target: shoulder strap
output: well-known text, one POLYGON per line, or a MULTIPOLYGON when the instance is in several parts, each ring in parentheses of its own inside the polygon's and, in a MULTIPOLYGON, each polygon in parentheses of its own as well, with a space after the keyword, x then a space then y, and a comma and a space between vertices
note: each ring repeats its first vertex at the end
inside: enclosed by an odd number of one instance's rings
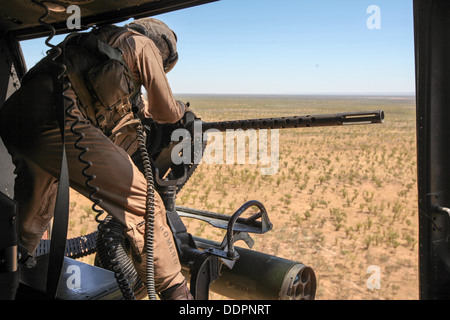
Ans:
POLYGON ((113 41, 121 35, 130 31, 126 28, 110 25, 95 29, 88 33, 79 33, 78 36, 69 35, 63 43, 63 46, 69 44, 75 44, 81 46, 94 54, 98 55, 102 59, 111 59, 119 61, 125 66, 135 86, 135 91, 131 97, 133 100, 140 92, 140 86, 134 77, 123 57, 123 52, 118 48, 111 46, 107 41, 113 41), (68 38, 72 36, 72 39, 68 38))
POLYGON ((109 44, 114 42, 122 35, 126 33, 133 33, 128 28, 115 26, 116 25, 107 25, 96 29, 91 32, 90 34, 96 37, 98 41, 96 49, 104 55, 112 59, 120 61, 126 68, 132 80, 135 85, 135 91, 131 98, 134 99, 140 92, 140 84, 134 78, 128 65, 123 58, 123 52, 118 48, 113 47, 109 44))

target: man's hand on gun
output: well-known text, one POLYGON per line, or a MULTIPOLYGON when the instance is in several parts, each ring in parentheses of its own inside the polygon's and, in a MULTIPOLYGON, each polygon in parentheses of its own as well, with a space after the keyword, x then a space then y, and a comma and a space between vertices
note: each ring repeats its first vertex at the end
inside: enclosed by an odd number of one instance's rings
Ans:
POLYGON ((189 102, 185 103, 178 101, 178 103, 182 103, 184 105, 185 109, 184 114, 181 120, 180 121, 183 126, 184 126, 188 123, 193 121, 198 118, 197 116, 190 107, 190 103, 189 102))

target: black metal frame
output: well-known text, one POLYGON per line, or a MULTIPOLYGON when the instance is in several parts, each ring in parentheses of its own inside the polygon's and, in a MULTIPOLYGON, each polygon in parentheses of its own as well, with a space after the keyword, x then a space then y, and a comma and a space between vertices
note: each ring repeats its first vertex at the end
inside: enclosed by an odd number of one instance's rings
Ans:
POLYGON ((450 206, 450 128, 448 124, 450 117, 450 46, 448 40, 450 36, 450 2, 443 0, 414 0, 416 63, 417 130, 418 174, 419 241, 420 299, 450 299, 450 268, 449 227, 450 217, 448 212, 445 208, 450 206))
MULTIPOLYGON (((219 0, 163 0, 153 1, 143 0, 139 6, 134 5, 127 7, 127 2, 125 1, 119 10, 117 2, 111 4, 112 6, 109 11, 105 11, 100 13, 89 16, 82 16, 82 22, 83 26, 110 24, 121 22, 131 18, 139 19, 138 18, 153 16, 165 13, 213 2, 218 1, 219 0)), ((34 25, 36 26, 21 28, 19 27, 8 32, 20 41, 35 38, 42 37, 48 35, 48 29, 38 24, 34 25)), ((52 25, 56 30, 56 34, 61 34, 73 31, 68 29, 66 20, 53 22, 52 25)), ((105 3, 105 8, 109 7, 108 3, 105 3)), ((11 0, 10 5, 14 5, 11 0)))

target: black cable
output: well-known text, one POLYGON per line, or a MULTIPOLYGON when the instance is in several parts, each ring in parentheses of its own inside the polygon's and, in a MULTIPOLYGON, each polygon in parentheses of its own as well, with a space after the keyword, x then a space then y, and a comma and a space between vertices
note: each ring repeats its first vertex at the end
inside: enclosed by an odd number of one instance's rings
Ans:
POLYGON ((32 2, 40 7, 45 11, 43 15, 38 18, 38 22, 49 29, 50 33, 44 43, 51 48, 48 53, 48 74, 52 76, 53 84, 55 113, 58 123, 62 140, 62 159, 59 177, 59 181, 54 213, 54 217, 55 229, 52 230, 51 239, 49 261, 47 270, 46 295, 47 300, 56 298, 61 272, 63 267, 65 247, 67 234, 68 214, 69 181, 67 163, 65 148, 65 131, 64 92, 64 75, 66 70, 66 66, 56 61, 63 51, 56 46, 50 43, 56 32, 55 28, 43 20, 49 16, 49 9, 46 5, 33 0, 32 2))
POLYGON ((134 293, 130 285, 128 277, 126 273, 123 269, 122 260, 118 253, 118 246, 120 244, 115 237, 118 233, 111 230, 111 225, 108 225, 107 218, 99 224, 99 236, 100 234, 103 241, 110 265, 106 268, 113 271, 114 275, 125 300, 135 300, 134 293))
POLYGON ((86 172, 93 166, 92 162, 84 159, 84 157, 89 151, 89 147, 82 147, 80 144, 86 135, 75 128, 81 121, 80 117, 73 113, 77 102, 73 98, 66 95, 67 91, 71 89, 71 83, 67 80, 66 67, 64 63, 65 57, 62 57, 59 62, 55 62, 61 55, 65 51, 58 46, 49 43, 56 33, 54 27, 43 20, 49 16, 49 10, 46 5, 35 0, 31 1, 45 10, 45 14, 38 19, 39 23, 45 26, 51 30, 51 34, 45 39, 45 44, 51 48, 48 53, 49 56, 55 64, 61 71, 57 78, 62 82, 62 95, 64 100, 68 103, 65 112, 67 118, 73 121, 70 128, 71 133, 78 137, 74 144, 75 148, 80 151, 78 160, 85 165, 82 171, 82 175, 86 178, 85 185, 90 190, 89 199, 93 202, 92 209, 96 214, 95 221, 99 223, 99 229, 103 231, 103 237, 108 254, 112 263, 112 270, 125 300, 134 300, 134 294, 132 290, 117 258, 117 254, 115 249, 114 238, 110 235, 106 220, 100 220, 100 216, 104 214, 103 210, 96 207, 101 205, 102 200, 95 195, 99 192, 99 188, 91 185, 91 182, 97 177, 86 172))
MULTIPOLYGON (((100 217, 105 213, 102 209, 98 208, 103 200, 95 196, 99 191, 98 187, 92 185, 91 182, 97 178, 94 174, 88 174, 87 172, 93 165, 91 161, 84 159, 84 156, 89 152, 89 148, 80 145, 85 136, 85 134, 77 130, 76 127, 80 122, 82 118, 70 112, 75 109, 75 101, 70 97, 66 97, 71 103, 67 111, 67 114, 73 122, 70 128, 71 132, 78 137, 74 145, 76 149, 80 151, 78 158, 79 161, 85 165, 82 171, 82 175, 86 178, 85 185, 90 190, 89 199, 93 202, 92 209, 96 214, 95 220, 98 224, 98 231, 102 234, 102 238, 107 249, 107 253, 112 264, 110 270, 113 271, 114 275, 125 300, 136 300, 127 278, 117 258, 116 245, 114 239, 111 235, 110 230, 107 224, 108 220, 106 218, 100 221, 100 217)), ((70 82, 66 81, 69 90, 71 86, 70 82)))
MULTIPOLYGON (((105 227, 99 230, 96 243, 97 255, 96 265, 105 269, 110 270, 117 269, 119 265, 123 274, 120 280, 124 283, 126 279, 131 284, 133 292, 137 292, 141 290, 143 283, 139 277, 135 269, 132 261, 128 255, 128 250, 125 239, 125 236, 122 225, 113 217, 109 215, 105 220, 103 226, 105 227)), ((130 291, 127 292, 131 295, 130 291)))
POLYGON ((138 141, 138 145, 142 160, 144 169, 144 173, 147 183, 146 211, 145 216, 145 225, 146 269, 146 276, 147 292, 150 300, 156 300, 155 280, 154 259, 154 212, 155 214, 154 205, 154 181, 150 157, 146 147, 144 131, 142 124, 139 124, 137 129, 138 141))
MULTIPOLYGON (((68 104, 65 111, 67 118, 73 121, 70 127, 71 133, 78 137, 74 144, 75 148, 80 151, 78 159, 85 166, 82 170, 82 175, 86 178, 85 185, 90 190, 89 199, 93 202, 92 209, 96 214, 95 219, 98 224, 98 233, 103 243, 109 262, 108 269, 112 270, 125 300, 135 300, 134 293, 129 283, 128 275, 130 274, 130 268, 134 269, 129 259, 125 259, 122 251, 118 250, 118 246, 124 242, 117 239, 117 230, 111 230, 116 224, 111 225, 111 219, 106 218, 103 220, 99 219, 105 212, 100 207, 102 200, 95 195, 99 192, 99 188, 92 185, 91 182, 96 179, 96 176, 87 172, 92 166, 92 162, 85 159, 84 156, 89 152, 89 148, 80 145, 85 136, 83 132, 78 131, 76 127, 81 121, 80 117, 73 113, 76 105, 76 101, 64 93, 71 89, 71 84, 67 79, 66 72, 65 57, 62 58, 62 62, 56 63, 56 59, 60 57, 64 50, 57 46, 51 44, 50 42, 56 33, 54 27, 43 20, 49 16, 49 10, 46 5, 35 0, 31 1, 45 10, 45 14, 38 19, 39 23, 47 27, 51 30, 50 36, 45 40, 45 44, 51 48, 48 53, 53 62, 62 69, 58 77, 62 82, 62 92, 63 98, 68 104)), ((153 253, 154 233, 154 189, 153 176, 150 161, 145 144, 145 138, 142 127, 140 127, 138 133, 139 148, 141 152, 145 171, 144 173, 147 181, 146 220, 147 287, 148 295, 151 300, 156 300, 156 296, 154 278, 154 257, 153 253)), ((136 282, 136 286, 139 287, 139 282, 136 282)))

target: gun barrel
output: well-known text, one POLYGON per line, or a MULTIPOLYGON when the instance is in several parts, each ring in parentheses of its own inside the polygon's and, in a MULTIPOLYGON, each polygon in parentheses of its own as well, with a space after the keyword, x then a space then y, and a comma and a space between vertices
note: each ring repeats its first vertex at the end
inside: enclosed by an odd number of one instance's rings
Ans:
POLYGON ((353 112, 330 114, 324 114, 300 116, 257 119, 227 121, 211 122, 202 122, 202 130, 217 129, 221 131, 241 129, 245 130, 250 129, 284 129, 308 127, 317 127, 334 126, 356 124, 367 124, 384 123, 384 113, 381 109, 376 111, 371 111, 353 112))

